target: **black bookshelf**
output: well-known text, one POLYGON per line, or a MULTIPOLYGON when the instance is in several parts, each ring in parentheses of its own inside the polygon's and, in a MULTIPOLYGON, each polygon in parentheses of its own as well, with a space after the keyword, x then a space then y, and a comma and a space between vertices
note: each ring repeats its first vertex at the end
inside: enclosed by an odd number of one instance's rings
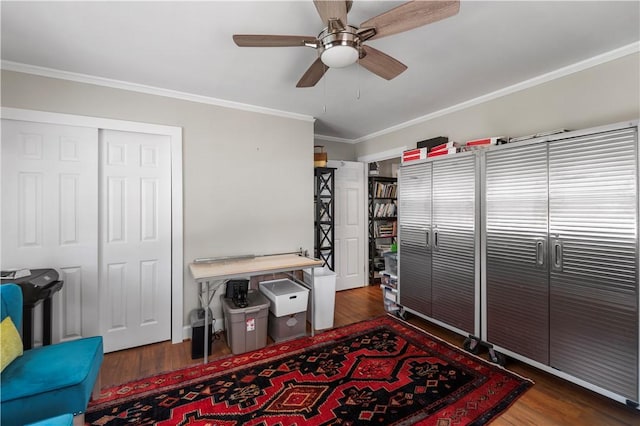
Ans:
POLYGON ((314 241, 315 257, 323 261, 323 265, 334 271, 335 267, 334 251, 335 233, 334 221, 335 205, 334 194, 335 196, 335 168, 321 167, 316 167, 314 170, 315 175, 314 198, 315 224, 314 241))
POLYGON ((376 284, 380 282, 379 272, 385 269, 383 252, 389 250, 392 243, 396 243, 397 233, 397 179, 392 177, 370 176, 368 182, 369 195, 368 200, 369 222, 368 230, 369 238, 369 284, 376 284))

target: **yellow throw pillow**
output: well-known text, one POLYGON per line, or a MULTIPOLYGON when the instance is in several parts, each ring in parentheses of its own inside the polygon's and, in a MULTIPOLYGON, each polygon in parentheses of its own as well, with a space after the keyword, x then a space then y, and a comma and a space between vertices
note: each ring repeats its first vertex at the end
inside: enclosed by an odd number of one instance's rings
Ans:
POLYGON ((0 372, 4 370, 12 361, 23 354, 23 345, 19 333, 10 317, 7 316, 0 324, 0 361, 1 367, 0 372))

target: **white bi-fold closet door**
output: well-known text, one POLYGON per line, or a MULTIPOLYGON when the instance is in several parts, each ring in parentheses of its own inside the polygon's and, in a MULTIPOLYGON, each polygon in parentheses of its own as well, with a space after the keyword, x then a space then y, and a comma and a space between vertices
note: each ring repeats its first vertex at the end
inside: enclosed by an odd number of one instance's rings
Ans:
MULTIPOLYGON (((54 296, 52 338, 54 342, 73 339, 97 333, 98 283, 98 205, 97 201, 98 179, 98 129, 2 120, 2 238, 1 269, 20 268, 56 268, 64 282, 62 290, 54 296)), ((35 309, 34 338, 36 344, 42 343, 42 309, 35 309)))
POLYGON ((99 135, 100 163, 99 193, 100 227, 99 237, 100 329, 105 339, 105 350, 115 350, 167 340, 171 338, 171 176, 170 141, 168 136, 106 130, 101 130, 99 135))
MULTIPOLYGON (((63 289, 53 297, 53 342, 91 335, 103 335, 106 352, 171 339, 171 150, 168 136, 2 119, 2 268, 56 268, 64 282, 63 289)), ((36 309, 35 330, 36 345, 41 338, 41 312, 36 309)))

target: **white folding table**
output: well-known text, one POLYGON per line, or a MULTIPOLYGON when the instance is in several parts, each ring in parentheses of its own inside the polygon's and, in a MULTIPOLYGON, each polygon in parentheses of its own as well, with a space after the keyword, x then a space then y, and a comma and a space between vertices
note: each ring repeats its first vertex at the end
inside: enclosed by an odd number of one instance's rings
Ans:
POLYGON ((201 304, 205 311, 204 334, 204 363, 207 363, 209 338, 208 327, 209 307, 216 291, 226 280, 234 278, 247 278, 253 276, 284 272, 292 272, 308 268, 311 268, 311 283, 304 283, 310 290, 310 301, 311 335, 314 336, 315 326, 315 315, 314 268, 322 265, 323 261, 296 254, 281 254, 246 258, 232 258, 203 263, 194 262, 188 265, 192 276, 199 286, 199 296, 201 304))

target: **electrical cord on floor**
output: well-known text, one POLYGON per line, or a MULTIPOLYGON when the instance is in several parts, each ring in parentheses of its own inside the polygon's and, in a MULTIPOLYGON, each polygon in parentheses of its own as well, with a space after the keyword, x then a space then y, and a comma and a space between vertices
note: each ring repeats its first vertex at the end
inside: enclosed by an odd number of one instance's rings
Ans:
MULTIPOLYGON (((216 330, 216 327, 215 327, 217 319, 216 318, 212 318, 212 328, 213 332, 212 334, 213 340, 220 340, 221 338, 221 330, 216 330)), ((212 296, 212 299, 214 299, 216 294, 220 288, 224 288, 227 286, 225 285, 220 285, 220 286, 216 288, 212 296)), ((229 280, 226 280, 225 282, 225 283, 229 280)))
POLYGON ((215 325, 217 320, 215 319, 213 319, 212 327, 213 333, 213 339, 216 340, 220 340, 221 336, 220 335, 221 330, 216 330, 215 325))

